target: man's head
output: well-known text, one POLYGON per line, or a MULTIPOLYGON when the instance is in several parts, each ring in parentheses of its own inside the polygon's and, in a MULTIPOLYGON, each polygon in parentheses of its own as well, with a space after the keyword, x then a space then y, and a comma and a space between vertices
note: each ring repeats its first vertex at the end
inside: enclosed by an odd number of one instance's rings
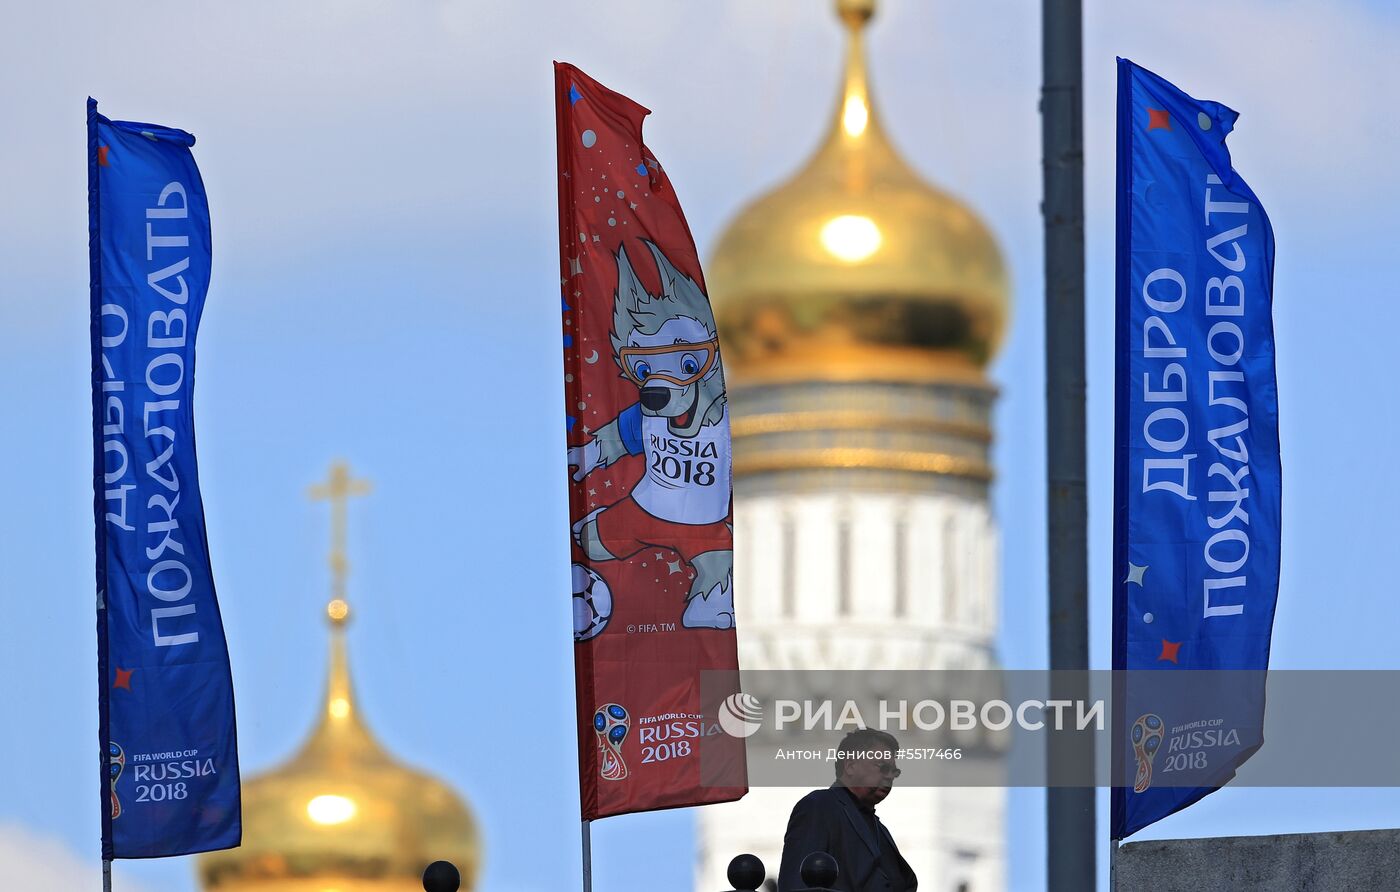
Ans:
POLYGON ((873 729, 859 729, 847 735, 838 746, 838 758, 835 764, 836 780, 848 789, 861 804, 872 808, 883 800, 889 793, 894 780, 901 773, 894 762, 899 744, 893 735, 873 729))

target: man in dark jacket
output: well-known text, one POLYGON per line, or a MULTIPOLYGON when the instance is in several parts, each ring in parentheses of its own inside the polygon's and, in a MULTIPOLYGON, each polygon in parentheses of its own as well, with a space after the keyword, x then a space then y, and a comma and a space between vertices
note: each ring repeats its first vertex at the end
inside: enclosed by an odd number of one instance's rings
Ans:
POLYGON ((835 768, 836 782, 830 787, 807 794, 794 806, 785 835, 779 878, 779 892, 793 892, 807 887, 800 877, 801 862, 811 852, 822 851, 834 856, 841 872, 833 888, 842 892, 915 892, 918 880, 873 809, 889 794, 894 779, 901 773, 894 763, 898 745, 893 735, 871 729, 860 729, 849 734, 840 744, 835 768))

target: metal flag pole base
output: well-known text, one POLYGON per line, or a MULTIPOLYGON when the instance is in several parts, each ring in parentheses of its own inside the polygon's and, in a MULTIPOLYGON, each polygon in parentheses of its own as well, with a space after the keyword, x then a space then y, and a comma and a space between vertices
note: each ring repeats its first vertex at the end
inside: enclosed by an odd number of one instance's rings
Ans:
POLYGON ((1109 842, 1109 868, 1110 872, 1109 883, 1109 892, 1116 892, 1117 888, 1117 877, 1116 879, 1119 841, 1111 839, 1109 842))
POLYGON ((111 892, 111 861, 107 859, 103 859, 102 863, 103 867, 103 892, 111 892))
POLYGON ((592 892, 591 836, 589 820, 585 819, 581 821, 582 829, 582 858, 583 892, 592 892))

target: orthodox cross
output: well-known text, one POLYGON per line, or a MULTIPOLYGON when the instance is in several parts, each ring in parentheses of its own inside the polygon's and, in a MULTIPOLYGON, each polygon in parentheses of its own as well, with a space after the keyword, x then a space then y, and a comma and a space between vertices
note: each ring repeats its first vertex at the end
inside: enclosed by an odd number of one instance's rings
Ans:
POLYGON ((343 623, 348 617, 348 605, 345 598, 349 563, 346 554, 346 528, 347 504, 350 497, 366 495, 371 489, 370 483, 365 480, 352 478, 347 463, 340 461, 332 465, 328 479, 324 482, 310 487, 309 496, 314 500, 325 500, 331 502, 331 548, 328 560, 332 577, 332 600, 328 606, 328 614, 335 624, 343 623))

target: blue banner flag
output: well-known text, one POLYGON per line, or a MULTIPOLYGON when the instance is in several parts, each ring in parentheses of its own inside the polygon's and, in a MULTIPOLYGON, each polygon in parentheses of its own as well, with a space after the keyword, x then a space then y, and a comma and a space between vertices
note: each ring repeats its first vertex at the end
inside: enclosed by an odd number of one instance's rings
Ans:
POLYGON ((232 847, 241 841, 241 812, 233 690, 227 650, 212 578, 196 464, 192 402, 196 334, 210 277, 211 259, 210 219, 204 187, 190 150, 195 137, 182 131, 156 125, 108 120, 87 100, 92 368, 102 848, 103 859, 161 857, 232 847))
POLYGON ((1274 242, 1270 221, 1254 192, 1233 169, 1225 140, 1239 115, 1217 102, 1196 100, 1152 73, 1120 58, 1118 68, 1117 316, 1113 661, 1117 672, 1111 837, 1118 840, 1189 805, 1226 783, 1262 743, 1264 686, 1279 579, 1281 479, 1272 305, 1274 242), (1171 683, 1177 670, 1212 670, 1215 696, 1188 696, 1191 685, 1171 683))

